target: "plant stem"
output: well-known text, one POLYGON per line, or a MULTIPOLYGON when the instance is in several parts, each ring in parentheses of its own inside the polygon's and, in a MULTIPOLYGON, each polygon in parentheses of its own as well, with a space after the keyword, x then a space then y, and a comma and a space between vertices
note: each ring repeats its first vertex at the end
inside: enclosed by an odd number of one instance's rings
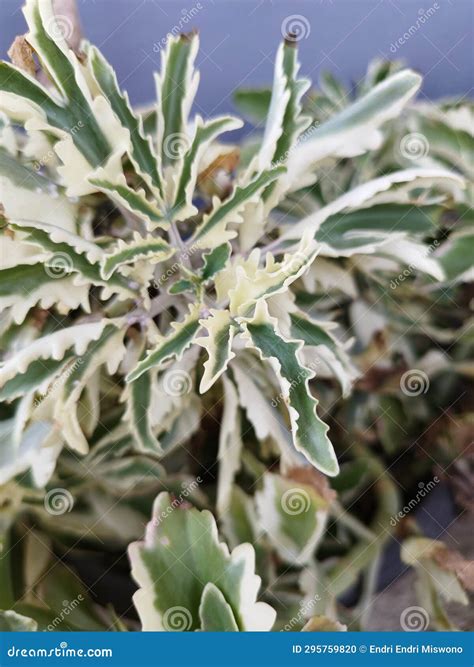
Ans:
POLYGON ((181 237, 175 221, 170 221, 170 225, 169 234, 170 240, 175 247, 179 250, 179 259, 183 266, 190 269, 192 269, 189 256, 186 246, 181 237))

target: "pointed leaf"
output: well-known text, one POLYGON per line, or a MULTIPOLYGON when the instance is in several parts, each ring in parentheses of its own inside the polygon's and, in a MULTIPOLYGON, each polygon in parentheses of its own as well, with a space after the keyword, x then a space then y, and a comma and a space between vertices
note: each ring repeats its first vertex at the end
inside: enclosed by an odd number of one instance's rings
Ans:
POLYGON ((226 601, 222 592, 212 582, 208 582, 204 589, 199 610, 202 631, 222 632, 223 631, 239 631, 231 606, 226 601))
POLYGON ((235 355, 231 350, 235 327, 229 312, 225 310, 211 310, 209 318, 200 320, 200 323, 207 332, 207 336, 195 339, 195 342, 205 348, 208 354, 208 358, 204 364, 204 373, 200 385, 200 393, 205 393, 225 371, 230 361, 235 355))
POLYGON ((328 428, 316 414, 317 400, 310 394, 309 379, 315 374, 300 363, 299 354, 303 343, 292 340, 286 340, 278 333, 276 320, 270 317, 264 300, 258 302, 254 317, 250 319, 243 318, 239 319, 246 332, 245 336, 249 347, 254 347, 259 351, 261 358, 269 361, 278 378, 284 399, 287 403, 291 422, 294 447, 303 453, 310 463, 327 475, 334 476, 338 474, 339 468, 332 444, 327 436, 328 428))
POLYGON ((199 45, 199 39, 196 32, 174 37, 168 37, 165 51, 162 54, 162 63, 161 74, 156 76, 158 104, 157 116, 158 136, 158 145, 161 151, 161 157, 163 165, 169 165, 176 161, 188 146, 189 141, 186 129, 189 113, 197 88, 199 77, 193 68, 199 45), (173 144, 177 140, 177 150, 173 144))
POLYGON ((160 451, 160 445, 152 430, 150 422, 150 413, 152 397, 152 382, 153 378, 151 372, 145 372, 132 382, 127 383, 125 391, 125 398, 127 402, 127 408, 125 416, 135 440, 138 449, 155 452, 160 451))
POLYGON ((100 178, 96 171, 96 175, 91 176, 88 180, 93 185, 106 194, 112 199, 140 218, 149 222, 152 228, 163 226, 165 223, 163 214, 156 204, 146 198, 144 190, 134 190, 127 185, 124 177, 118 182, 113 183, 103 178, 100 178))
POLYGON ((170 258, 174 254, 175 250, 164 240, 156 237, 150 236, 143 238, 137 234, 132 242, 119 241, 116 248, 103 256, 101 264, 101 275, 107 281, 119 267, 128 264, 132 264, 137 261, 145 259, 153 264, 158 263, 170 258))
POLYGON ((214 119, 205 123, 202 121, 201 117, 196 116, 194 134, 189 148, 184 155, 180 168, 173 207, 175 215, 183 217, 185 215, 192 215, 195 209, 192 204, 192 200, 196 185, 199 165, 202 157, 211 143, 222 133, 238 129, 242 126, 242 122, 239 120, 230 116, 226 116, 214 119))
POLYGON ((91 47, 88 52, 88 62, 99 86, 110 103, 113 110, 119 119, 123 127, 127 128, 130 132, 131 150, 131 157, 141 174, 150 178, 152 183, 162 195, 163 188, 158 166, 158 159, 154 151, 151 139, 145 135, 141 117, 135 114, 130 104, 127 92, 121 92, 114 70, 96 47, 91 47))
POLYGON ((167 360, 174 357, 180 359, 184 351, 192 344, 197 333, 200 327, 199 316, 199 307, 190 308, 190 311, 183 321, 179 323, 174 323, 172 332, 162 339, 135 368, 126 378, 127 382, 131 382, 135 380, 148 370, 154 367, 158 367, 167 360))
POLYGON ((191 242, 198 243, 202 247, 213 247, 218 246, 235 237, 237 232, 225 229, 230 222, 237 223, 242 221, 242 210, 249 203, 256 200, 257 195, 269 184, 285 171, 285 167, 278 167, 263 172, 245 186, 237 185, 229 198, 222 202, 215 198, 213 210, 206 216, 198 227, 191 242))
POLYGON ((224 395, 224 405, 219 436, 218 460, 219 464, 219 469, 216 504, 218 513, 221 517, 228 512, 235 476, 241 465, 241 453, 243 445, 241 434, 241 424, 238 395, 234 384, 225 375, 223 379, 224 395))
POLYGON ((320 160, 329 157, 352 157, 378 147, 383 139, 379 129, 387 120, 398 117, 403 108, 419 89, 421 82, 420 75, 410 70, 404 70, 385 79, 357 101, 347 107, 324 123, 290 154, 288 162, 288 179, 294 189, 301 188, 301 181, 320 160))
POLYGON ((204 253, 203 256, 204 264, 201 270, 201 276, 204 281, 210 280, 212 278, 225 267, 231 254, 231 246, 228 242, 216 247, 208 253, 204 253))

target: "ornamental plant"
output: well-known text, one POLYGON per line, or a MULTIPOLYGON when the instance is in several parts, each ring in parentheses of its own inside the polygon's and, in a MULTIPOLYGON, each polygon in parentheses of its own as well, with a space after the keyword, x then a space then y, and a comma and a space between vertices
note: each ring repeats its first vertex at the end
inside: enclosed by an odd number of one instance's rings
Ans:
MULTIPOLYGON (((221 137, 242 127, 242 120, 230 115, 205 120, 191 111, 200 76, 194 67, 200 37, 195 33, 168 38, 156 84, 156 105, 135 111, 103 54, 85 41, 73 51, 48 0, 27 0, 24 10, 29 32, 13 44, 10 63, 0 64, 0 197, 1 209, 0 523, 0 623, 8 629, 279 630, 364 628, 383 547, 392 534, 403 541, 402 558, 419 573, 427 626, 453 627, 441 604, 444 597, 466 604, 472 566, 445 545, 422 537, 388 468, 411 448, 437 413, 429 385, 450 378, 444 402, 461 395, 455 412, 464 425, 472 422, 461 397, 470 374, 467 287, 473 238, 466 179, 472 174, 469 104, 425 107, 412 104, 422 80, 418 73, 381 62, 372 65, 355 99, 328 75, 316 93, 299 73, 296 37, 290 33, 277 50, 272 90, 238 92, 236 102, 261 128, 241 147, 221 137), (365 593, 354 603, 344 597, 360 579, 365 593), (358 497, 371 498, 375 516, 356 505, 358 497), (111 600, 112 574, 123 594, 111 600)), ((462 460, 462 446, 444 421, 435 441, 447 465, 462 460)), ((410 472, 408 485, 434 472, 428 455, 410 472)))

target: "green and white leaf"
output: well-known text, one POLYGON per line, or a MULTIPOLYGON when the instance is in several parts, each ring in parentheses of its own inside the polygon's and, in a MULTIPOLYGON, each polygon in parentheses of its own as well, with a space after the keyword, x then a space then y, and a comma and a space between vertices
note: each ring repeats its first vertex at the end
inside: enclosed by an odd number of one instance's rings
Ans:
POLYGON ((101 263, 101 274, 104 280, 108 280, 116 270, 125 265, 134 263, 140 260, 146 260, 152 264, 155 264, 167 260, 175 253, 175 249, 170 246, 165 240, 152 236, 142 237, 136 232, 132 242, 127 242, 119 240, 115 249, 103 255, 101 263))
POLYGON ((124 131, 116 119, 107 100, 101 95, 94 97, 91 93, 78 58, 68 46, 62 34, 50 0, 27 0, 24 13, 30 29, 25 38, 36 52, 43 66, 56 86, 51 91, 37 83, 35 79, 14 66, 2 63, 0 67, 0 88, 5 99, 4 109, 11 117, 24 123, 28 133, 48 132, 55 140, 54 149, 64 165, 58 169, 70 195, 86 194, 94 190, 87 182, 87 175, 95 168, 102 164, 111 177, 121 170, 118 158, 127 147, 129 133, 124 131))
POLYGON ((360 208, 364 203, 373 205, 390 202, 393 196, 392 187, 402 184, 408 184, 410 191, 420 187, 427 188, 437 185, 443 188, 449 188, 451 184, 462 188, 464 181, 460 176, 452 172, 435 168, 427 168, 419 169, 414 168, 405 170, 393 172, 357 186, 332 202, 301 220, 287 229, 281 237, 282 240, 297 239, 306 231, 310 230, 316 235, 324 221, 346 209, 360 208), (380 193, 384 193, 384 200, 375 197, 380 193))
MULTIPOLYGON (((436 553, 439 552, 447 551, 447 547, 442 542, 422 537, 413 537, 405 540, 402 545, 401 554, 401 558, 403 562, 413 567, 417 570, 420 577, 428 580, 428 585, 447 602, 455 602, 464 605, 468 605, 469 601, 468 597, 455 571, 442 565, 442 561, 440 562, 435 559, 436 553)), ((466 565, 471 566, 470 562, 466 561, 466 565)))
POLYGON ((201 277, 203 281, 209 280, 225 268, 230 257, 232 249, 230 244, 228 242, 214 248, 214 249, 209 252, 203 254, 204 263, 201 272, 201 277))
POLYGON ((138 363, 136 367, 126 378, 127 382, 131 382, 135 380, 148 370, 155 367, 159 367, 166 361, 173 358, 180 359, 183 353, 194 341, 195 337, 199 330, 200 326, 200 307, 198 303, 196 306, 191 307, 186 317, 180 322, 172 324, 172 331, 168 335, 163 337, 159 342, 148 354, 145 358, 138 363))
POLYGON ((138 173, 145 178, 149 186, 153 186, 158 190, 158 195, 163 194, 163 188, 158 159, 154 149, 151 137, 145 135, 142 118, 132 110, 127 92, 120 90, 116 74, 111 66, 97 48, 93 46, 87 50, 88 64, 93 75, 102 92, 109 102, 114 112, 124 128, 127 128, 130 134, 130 145, 129 154, 138 173))
MULTIPOLYGON (((275 620, 275 612, 269 605, 256 601, 261 578, 254 574, 255 554, 251 544, 240 544, 231 553, 224 543, 220 543, 215 519, 210 512, 174 505, 169 493, 160 493, 155 502, 152 521, 148 526, 145 542, 130 544, 129 554, 132 565, 132 576, 140 587, 133 597, 144 630, 192 630, 201 629, 200 609, 202 604, 207 611, 211 605, 206 600, 202 603, 205 587, 210 582, 223 594, 217 596, 222 603, 222 596, 230 608, 225 615, 230 623, 230 610, 239 630, 256 631, 270 630, 275 620)), ((217 624, 220 620, 206 614, 205 622, 217 624)))
MULTIPOLYGON (((296 145, 298 138, 308 127, 311 123, 311 118, 302 114, 302 108, 301 99, 310 86, 310 80, 303 78, 297 78, 300 65, 298 61, 296 44, 292 42, 283 42, 277 52, 275 64, 272 96, 268 115, 261 147, 256 160, 259 171, 287 162, 296 145)), ((267 213, 277 204, 284 194, 288 186, 288 180, 286 174, 282 174, 280 178, 267 187, 263 194, 263 198, 266 203, 265 212, 267 213)))
POLYGON ((17 417, 4 421, 0 421, 0 485, 4 484, 18 475, 30 471, 32 484, 40 488, 47 483, 54 471, 57 459, 63 444, 63 440, 55 428, 54 424, 46 420, 34 421, 21 432, 18 440, 16 436, 17 426, 17 417))
POLYGON ((237 236, 237 230, 227 228, 230 223, 237 224, 242 222, 242 212, 246 205, 256 201, 262 190, 284 172, 285 167, 277 167, 263 172, 255 177, 248 185, 237 185, 232 194, 222 203, 217 197, 213 197, 213 209, 203 220, 197 228, 190 243, 206 248, 213 248, 222 244, 237 236))
POLYGON ((309 381, 315 374, 300 362, 301 342, 285 339, 279 334, 277 319, 269 317, 267 304, 262 300, 257 303, 254 316, 250 318, 238 318, 245 331, 242 335, 247 341, 247 346, 258 350, 261 358, 269 362, 278 379, 284 399, 288 408, 291 424, 294 447, 305 455, 308 461, 322 472, 331 476, 338 475, 339 468, 333 447, 327 435, 328 428, 316 414, 317 400, 310 394, 309 381))
POLYGON ((187 129, 188 118, 197 89, 199 81, 199 73, 195 71, 194 64, 199 46, 199 38, 196 32, 187 35, 171 36, 167 38, 166 48, 161 52, 161 74, 155 74, 157 97, 157 143, 163 166, 172 165, 188 148, 190 141, 187 129))
POLYGON ((223 594, 217 586, 209 581, 204 588, 199 609, 199 615, 201 623, 201 631, 208 631, 219 632, 226 631, 239 631, 231 606, 227 602, 223 594))
POLYGON ((457 233, 453 233, 437 254, 437 258, 445 274, 447 280, 455 282, 470 282, 474 280, 474 270, 473 266, 474 248, 474 234, 470 228, 457 233))
POLYGON ((53 246, 46 243, 41 243, 45 233, 53 244, 69 246, 75 253, 85 255, 88 262, 92 264, 100 262, 103 257, 103 250, 96 244, 66 229, 50 224, 37 221, 27 221, 12 219, 11 224, 12 228, 26 233, 30 232, 33 241, 37 238, 38 244, 46 250, 50 250, 53 246), (36 236, 33 230, 37 230, 41 233, 36 236))
POLYGON ((261 528, 267 533, 274 547, 284 560, 295 565, 301 565, 310 561, 314 555, 315 550, 325 531, 328 515, 328 501, 318 494, 312 486, 270 473, 265 473, 263 480, 263 489, 257 492, 255 497, 259 520, 261 528))
POLYGON ((33 632, 38 629, 38 625, 36 621, 28 617, 18 613, 13 610, 0 610, 0 632, 33 632))
POLYGON ((313 182, 312 170, 318 162, 329 157, 338 158, 353 157, 379 147, 383 138, 381 127, 388 120, 398 117, 401 111, 419 89, 421 82, 421 76, 413 71, 407 69, 392 75, 377 85, 362 97, 318 127, 305 141, 301 142, 289 156, 287 178, 292 190, 296 190, 313 182))
POLYGON ((58 276, 76 274, 75 283, 79 285, 84 284, 84 281, 103 287, 102 295, 104 299, 116 293, 122 298, 129 298, 136 295, 125 278, 121 275, 113 276, 107 282, 102 278, 98 261, 90 262, 86 254, 98 256, 94 244, 84 241, 79 237, 44 225, 40 228, 26 225, 16 226, 12 223, 13 229, 20 229, 25 234, 24 243, 29 243, 38 246, 49 254, 44 263, 43 271, 46 279, 53 280, 58 276), (63 240, 54 241, 52 237, 63 240))
POLYGON ((168 226, 160 208, 158 206, 158 202, 147 200, 144 189, 133 189, 127 185, 125 177, 123 174, 118 177, 116 181, 112 182, 106 179, 100 168, 89 178, 89 182, 94 185, 97 189, 108 195, 111 199, 137 217, 146 221, 152 230, 158 227, 168 226))
POLYGON ((222 379, 224 391, 223 400, 223 411, 219 436, 218 460, 219 468, 216 505, 218 514, 222 516, 228 511, 235 477, 241 465, 241 455, 243 444, 241 433, 241 422, 238 393, 235 386, 230 379, 225 376, 222 379))
POLYGON ((69 374, 65 381, 59 400, 55 402, 54 411, 55 421, 61 425, 61 432, 70 448, 82 454, 86 454, 90 448, 85 434, 85 428, 81 421, 79 409, 81 396, 84 390, 96 375, 101 366, 106 366, 109 375, 116 373, 119 365, 125 354, 125 348, 123 344, 124 329, 120 328, 120 321, 115 322, 107 322, 99 338, 91 343, 82 354, 80 362, 74 366, 73 372, 69 374))
POLYGON ((78 205, 62 194, 54 182, 42 176, 8 155, 4 151, 0 151, 0 188, 2 195, 2 202, 5 212, 5 217, 18 223, 23 221, 27 224, 45 223, 74 232, 78 210, 78 205))
MULTIPOLYGON (((303 313, 291 313, 291 332, 292 338, 303 341, 305 346, 314 347, 324 363, 329 367, 341 384, 342 394, 344 397, 349 396, 354 380, 358 377, 359 373, 352 363, 349 356, 342 345, 329 331, 334 327, 332 322, 317 322, 309 318, 303 313)), ((304 348, 303 355, 306 351, 304 348)))
POLYGON ((229 363, 235 356, 231 348, 236 327, 228 310, 213 310, 210 311, 210 317, 200 320, 200 323, 208 335, 195 339, 195 342, 206 350, 208 357, 204 364, 204 373, 201 380, 200 387, 200 393, 204 393, 208 391, 222 374, 225 372, 229 363))
POLYGON ((89 285, 77 284, 76 277, 56 279, 51 277, 47 272, 43 263, 30 265, 26 263, 20 263, 13 267, 0 270, 0 310, 11 308, 12 318, 16 324, 22 324, 30 308, 38 304, 45 309, 55 306, 59 313, 63 314, 80 307, 86 312, 89 312, 89 285))
POLYGON ((108 323, 105 319, 97 322, 80 324, 65 328, 37 339, 16 353, 0 366, 0 386, 5 390, 8 381, 20 375, 24 376, 24 390, 21 389, 21 385, 17 386, 17 391, 28 391, 32 388, 28 386, 32 379, 28 378, 30 366, 34 363, 42 360, 51 362, 63 360, 68 350, 79 356, 83 355, 91 341, 98 341, 108 323))
POLYGON ((237 358, 231 365, 232 374, 238 390, 240 405, 245 409, 247 418, 252 425, 259 441, 264 442, 270 439, 275 442, 279 449, 281 458, 281 469, 288 469, 301 466, 306 462, 304 456, 295 450, 286 424, 278 408, 279 402, 274 394, 275 390, 273 386, 262 386, 253 379, 256 375, 253 367, 249 367, 237 358))
POLYGON ((151 422, 152 392, 152 384, 154 381, 154 376, 151 371, 147 371, 135 380, 128 383, 125 388, 123 398, 126 402, 126 410, 124 418, 128 424, 136 445, 139 450, 155 452, 160 452, 161 448, 158 441, 153 432, 151 422))
POLYGON ((211 144, 220 134, 242 128, 242 121, 230 116, 221 117, 205 122, 197 115, 194 122, 194 129, 190 144, 179 163, 179 169, 176 178, 176 188, 174 196, 173 211, 175 219, 183 219, 196 214, 197 210, 192 201, 196 186, 201 160, 211 144))
MULTIPOLYGON (((283 292, 308 269, 318 254, 319 248, 310 233, 304 233, 300 243, 293 252, 286 253, 282 261, 277 263, 271 253, 267 254, 265 266, 260 268, 261 251, 257 249, 253 250, 248 259, 235 265, 235 273, 230 283, 236 287, 229 288, 230 308, 231 313, 241 315, 247 314, 252 305, 260 299, 267 298, 283 292)), ((222 286, 218 284, 218 288, 220 295, 222 292, 222 286)))

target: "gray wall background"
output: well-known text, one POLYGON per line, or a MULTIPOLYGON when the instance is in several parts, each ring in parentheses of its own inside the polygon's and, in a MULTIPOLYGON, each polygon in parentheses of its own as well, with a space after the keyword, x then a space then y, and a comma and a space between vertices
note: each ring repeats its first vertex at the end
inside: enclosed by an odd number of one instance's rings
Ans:
MULTIPOLYGON (((304 32, 299 46, 303 73, 316 81, 321 70, 329 70, 350 84, 358 81, 364 74, 368 61, 376 56, 401 59, 425 76, 422 94, 433 100, 443 96, 471 96, 473 87, 473 1, 467 0, 315 0, 77 0, 84 32, 88 39, 100 47, 116 69, 119 80, 136 105, 153 100, 154 88, 152 72, 159 67, 161 42, 175 26, 187 31, 196 26, 201 33, 201 50, 197 60, 201 75, 201 83, 197 98, 196 110, 206 115, 232 110, 232 91, 239 87, 271 83, 274 54, 281 37, 281 26, 288 16, 297 15, 304 32), (421 15, 431 16, 398 47, 397 41, 414 26, 421 15)), ((25 23, 21 12, 22 0, 0 0, 0 50, 2 59, 15 35, 25 32, 25 23)))

